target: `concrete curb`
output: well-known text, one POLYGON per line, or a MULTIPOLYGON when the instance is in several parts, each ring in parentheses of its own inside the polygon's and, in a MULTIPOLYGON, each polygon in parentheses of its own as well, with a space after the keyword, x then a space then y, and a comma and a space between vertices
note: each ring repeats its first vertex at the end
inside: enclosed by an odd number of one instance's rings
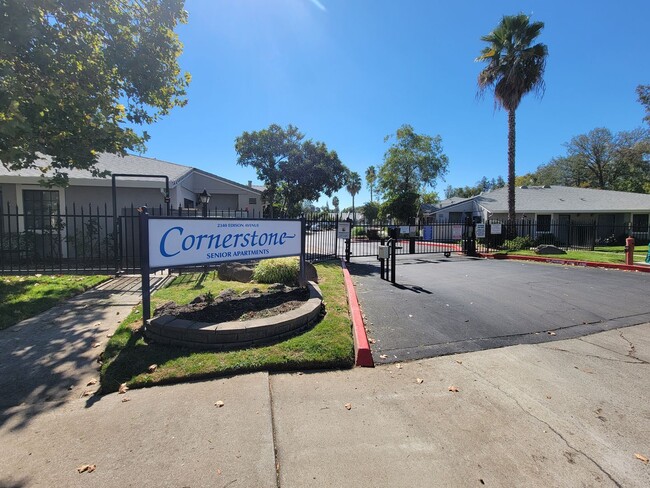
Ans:
POLYGON ((370 367, 374 367, 374 363, 371 352, 356 293, 349 271, 346 266, 343 258, 341 262, 352 321, 352 327, 354 343, 355 361, 355 366, 370 367))
POLYGON ((611 263, 593 262, 562 259, 533 256, 527 256, 509 255, 503 254, 499 255, 482 253, 478 255, 483 258, 492 259, 501 259, 527 261, 541 262, 545 263, 567 265, 586 267, 592 267, 614 269, 628 271, 646 272, 650 273, 650 266, 636 265, 630 265, 611 263))

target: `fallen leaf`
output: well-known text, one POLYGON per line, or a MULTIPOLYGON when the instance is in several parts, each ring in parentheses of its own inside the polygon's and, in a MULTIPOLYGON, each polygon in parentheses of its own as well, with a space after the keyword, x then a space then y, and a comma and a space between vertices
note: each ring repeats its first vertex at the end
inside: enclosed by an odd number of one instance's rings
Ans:
POLYGON ((352 404, 351 403, 347 403, 343 406, 348 410, 351 410, 352 406, 352 404))
POLYGON ((78 473, 82 473, 86 472, 91 473, 96 470, 96 465, 94 464, 90 465, 83 465, 78 467, 77 469, 78 473))
POLYGON ((388 356, 385 354, 383 354, 379 356, 381 360, 382 359, 386 359, 388 356))
POLYGON ((555 332, 551 331, 547 331, 547 334, 553 336, 557 335, 556 334, 555 332))
POLYGON ((91 386, 97 384, 97 379, 93 378, 90 380, 89 380, 86 386, 91 386))
POLYGON ((148 372, 151 373, 155 372, 158 366, 156 365, 158 364, 153 364, 148 367, 148 372))
POLYGON ((455 361, 459 364, 462 364, 462 360, 457 360, 455 361))
POLYGON ((125 382, 124 384, 121 384, 118 390, 118 394, 125 394, 129 389, 125 382))
POLYGON ((650 461, 648 458, 638 453, 635 453, 635 458, 641 461, 645 464, 648 464, 650 461))
POLYGON ((94 392, 90 390, 84 390, 82 394, 82 397, 86 397, 91 396, 94 392))
POLYGON ((421 378, 416 378, 416 379, 417 384, 421 384, 425 381, 421 378))
POLYGON ((215 406, 217 406, 219 408, 223 407, 225 405, 223 401, 219 400, 220 401, 215 402, 215 406))
POLYGON ((92 343, 91 347, 93 348, 97 348, 98 347, 101 345, 101 342, 94 342, 96 343, 92 343))
POLYGON ((110 338, 114 336, 112 335, 114 334, 110 333, 105 335, 107 336, 105 337, 110 338))
POLYGON ((123 402, 121 403, 129 402, 131 399, 129 397, 124 397, 121 401, 123 402))
POLYGON ((458 387, 452 385, 448 387, 448 391, 453 392, 458 392, 460 391, 458 387))

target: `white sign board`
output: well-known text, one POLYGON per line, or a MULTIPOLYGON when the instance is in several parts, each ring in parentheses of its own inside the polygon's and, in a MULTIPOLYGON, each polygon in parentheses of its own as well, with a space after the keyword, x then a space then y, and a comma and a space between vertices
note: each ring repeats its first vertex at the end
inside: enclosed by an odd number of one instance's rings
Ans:
POLYGON ((485 224, 483 224, 477 223, 475 227, 475 237, 478 238, 485 238, 486 233, 486 229, 485 224))
POLYGON ((340 222, 338 223, 337 232, 337 238, 342 239, 348 239, 352 236, 350 236, 351 228, 351 224, 348 222, 340 222))
POLYGON ((463 226, 461 225, 452 225, 452 239, 455 240, 459 240, 462 238, 462 234, 463 226))
POLYGON ((301 221, 263 220, 214 220, 167 218, 149 218, 148 222, 149 242, 149 262, 151 268, 160 268, 231 261, 259 259, 297 255, 301 254, 301 221))
POLYGON ((491 234, 494 235, 500 235, 502 232, 502 224, 498 223, 495 223, 491 224, 491 234))

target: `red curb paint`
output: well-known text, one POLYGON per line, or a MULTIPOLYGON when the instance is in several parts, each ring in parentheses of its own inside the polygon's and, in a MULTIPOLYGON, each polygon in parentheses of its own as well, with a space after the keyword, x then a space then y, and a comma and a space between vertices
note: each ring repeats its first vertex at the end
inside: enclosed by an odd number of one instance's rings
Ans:
POLYGON ((370 367, 374 367, 374 363, 370 349, 364 324, 355 289, 348 269, 346 267, 345 262, 342 258, 341 263, 343 271, 345 284, 352 320, 352 325, 354 343, 355 361, 355 366, 370 367))
POLYGON ((544 262, 545 263, 567 265, 587 267, 607 268, 628 271, 646 272, 650 274, 650 266, 631 265, 611 263, 592 262, 571 260, 533 256, 528 256, 506 255, 502 254, 498 255, 492 254, 479 254, 480 257, 491 259, 502 259, 526 261, 544 262))

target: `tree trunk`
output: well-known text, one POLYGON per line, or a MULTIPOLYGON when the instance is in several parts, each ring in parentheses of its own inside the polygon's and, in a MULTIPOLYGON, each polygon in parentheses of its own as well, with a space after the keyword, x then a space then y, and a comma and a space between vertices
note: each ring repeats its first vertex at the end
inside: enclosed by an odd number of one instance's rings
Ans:
POLYGON ((515 200, 515 141, 516 137, 515 109, 508 110, 508 220, 509 228, 514 229, 515 219, 516 221, 515 200))

